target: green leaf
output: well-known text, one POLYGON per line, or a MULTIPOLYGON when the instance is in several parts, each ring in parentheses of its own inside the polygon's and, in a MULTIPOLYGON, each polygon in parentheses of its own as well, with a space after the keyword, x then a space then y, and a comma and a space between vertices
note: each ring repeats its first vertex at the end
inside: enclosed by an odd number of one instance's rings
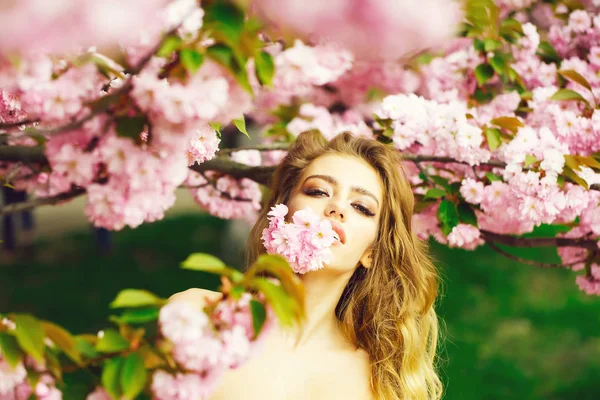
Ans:
POLYGON ((145 116, 135 116, 131 117, 118 117, 115 119, 116 123, 116 131, 119 136, 133 139, 133 140, 137 141, 146 124, 147 121, 145 116))
POLYGON ((502 181, 502 178, 499 176, 490 172, 486 172, 486 176, 489 181, 491 182, 498 181, 502 181))
POLYGON ((445 190, 443 190, 436 188, 432 188, 427 191, 424 198, 425 200, 430 199, 435 199, 444 197, 447 194, 445 190))
POLYGON ((185 269, 207 272, 215 274, 221 274, 225 273, 228 268, 223 261, 216 257, 212 255, 204 253, 192 253, 181 263, 181 267, 185 269))
POLYGON ((535 156, 527 154, 525 157, 524 166, 527 167, 537 162, 538 160, 535 156))
POLYGON ((589 82, 584 77, 574 70, 559 70, 558 73, 565 78, 578 84, 584 87, 590 91, 591 92, 592 92, 592 88, 589 82))
POLYGON ((252 299, 250 302, 251 311, 253 319, 253 325, 255 336, 256 338, 260 333, 262 328, 266 320, 266 316, 267 316, 265 307, 262 303, 256 300, 252 299))
POLYGON ((579 93, 569 89, 560 89, 553 95, 549 98, 550 100, 565 101, 582 101, 589 105, 589 104, 585 98, 580 94, 579 93))
POLYGON ((80 336, 75 336, 75 345, 78 351, 83 355, 88 358, 94 358, 100 355, 96 350, 94 346, 90 341, 80 336))
POLYGON ((137 289, 126 289, 121 291, 111 303, 109 308, 137 307, 150 306, 156 305, 160 306, 166 303, 166 300, 162 299, 149 291, 137 289))
POLYGON ((243 114, 242 117, 238 119, 235 119, 232 121, 238 130, 242 133, 249 138, 251 138, 250 137, 246 129, 246 125, 245 120, 243 114))
POLYGON ((502 117, 495 118, 490 121, 490 124, 492 124, 508 130, 516 134, 519 128, 524 127, 524 125, 519 119, 515 117, 510 117, 504 116, 502 117))
POLYGON ((104 388, 110 395, 114 399, 119 399, 122 392, 121 393, 120 379, 119 379, 121 371, 124 361, 123 357, 118 356, 112 359, 108 359, 105 363, 102 372, 101 381, 104 388))
POLYGON ((500 36, 501 36, 506 40, 511 43, 513 43, 524 34, 522 28, 522 26, 520 22, 516 20, 511 18, 507 18, 502 21, 499 31, 500 36))
POLYGON ((122 351, 127 349, 130 347, 130 343, 117 331, 114 329, 110 328, 103 331, 103 335, 99 339, 96 344, 95 349, 100 352, 109 353, 122 351))
POLYGON ((196 73, 203 63, 204 59, 204 55, 197 51, 193 49, 182 49, 180 52, 180 59, 182 64, 187 71, 192 75, 196 73))
POLYGON ((473 209, 469 204, 465 202, 461 202, 457 208, 459 216, 460 221, 464 223, 472 225, 478 227, 477 217, 473 209))
POLYGON ((301 312, 299 306, 285 291, 282 286, 275 284, 264 278, 257 278, 252 281, 252 285, 257 289, 264 294, 267 301, 271 306, 278 319, 281 326, 291 326, 301 312))
POLYGON ((565 165, 561 174, 573 182, 585 188, 585 189, 589 189, 589 187, 586 181, 577 175, 573 169, 565 165))
MULTIPOLYGON (((60 362, 58 358, 53 352, 47 350, 46 355, 46 367, 50 373, 60 381, 61 379, 62 381, 62 374, 63 374, 60 362)), ((33 383, 32 386, 34 386, 33 383)))
POLYGON ((147 308, 140 308, 128 310, 124 311, 118 318, 120 322, 128 324, 142 324, 154 321, 158 319, 159 313, 159 309, 155 307, 149 307, 147 308))
POLYGON ((459 224, 460 220, 456 205, 456 204, 450 201, 446 200, 442 200, 439 207, 438 212, 438 217, 442 224, 442 231, 444 235, 448 235, 452 230, 456 226, 459 224))
POLYGON ((15 314, 13 321, 15 322, 16 326, 16 332, 15 332, 18 343, 23 350, 38 362, 43 365, 44 363, 44 332, 40 321, 28 314, 15 314))
POLYGON ((451 185, 447 179, 439 176, 437 175, 430 175, 429 178, 435 182, 438 185, 442 187, 447 191, 451 191, 451 185))
POLYGON ((220 128, 221 130, 221 124, 217 122, 212 122, 208 125, 215 130, 219 138, 221 137, 221 133, 220 128))
POLYGON ((122 390, 124 399, 134 399, 144 389, 147 378, 147 374, 142 356, 137 352, 131 354, 125 358, 125 360, 121 368, 120 375, 120 383, 122 390))
POLYGON ((507 71, 507 64, 506 59, 503 55, 496 54, 488 60, 491 66, 498 75, 502 75, 506 73, 507 71))
POLYGON ((232 62, 233 56, 233 51, 230 47, 223 44, 216 44, 211 46, 206 49, 206 54, 211 58, 226 67, 230 68, 232 62))
POLYGON ((475 69, 474 73, 479 85, 480 86, 484 85, 486 82, 494 76, 494 70, 491 65, 487 64, 479 64, 475 69))
POLYGON ((541 41, 538 47, 536 54, 541 57, 544 62, 549 63, 560 63, 561 59, 557 52, 551 44, 547 41, 541 41))
POLYGON ((232 3, 219 1, 221 2, 214 2, 211 4, 204 7, 205 11, 204 22, 204 28, 210 31, 214 30, 221 34, 231 43, 237 43, 244 27, 245 16, 242 10, 232 3))
POLYGON ((600 163, 594 158, 590 156, 568 155, 563 156, 565 160, 565 164, 574 170, 579 170, 581 165, 596 169, 600 169, 600 163))
POLYGON ((478 38, 475 38, 473 41, 474 49, 479 52, 481 52, 485 51, 485 45, 484 41, 478 38))
POLYGON ((168 57, 179 48, 182 43, 182 39, 177 36, 172 35, 165 38, 165 39, 157 52, 157 56, 162 57, 168 57))
POLYGON ((2 351, 4 359, 14 368, 16 367, 18 363, 22 361, 24 354, 19 346, 16 338, 8 333, 0 332, 0 348, 2 351))
POLYGON ((260 51, 257 55, 255 59, 255 68, 257 77, 262 84, 267 86, 271 85, 275 70, 275 67, 273 57, 268 53, 264 51, 260 51))
POLYGON ((490 150, 494 150, 498 148, 502 144, 501 139, 501 133, 499 129, 494 128, 486 127, 485 132, 488 144, 490 150))
POLYGON ((486 52, 490 52, 500 48, 502 47, 502 42, 499 41, 494 39, 485 39, 484 42, 484 49, 486 52))
POLYGON ((53 323, 43 320, 42 325, 46 335, 51 341, 55 343, 57 347, 71 359, 79 365, 82 363, 81 354, 77 348, 75 339, 72 334, 63 328, 53 323))

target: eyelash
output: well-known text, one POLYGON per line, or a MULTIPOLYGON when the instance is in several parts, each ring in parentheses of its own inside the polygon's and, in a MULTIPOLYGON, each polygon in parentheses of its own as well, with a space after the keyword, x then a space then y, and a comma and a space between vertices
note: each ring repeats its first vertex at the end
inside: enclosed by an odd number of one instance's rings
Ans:
MULTIPOLYGON (((369 217, 371 217, 375 216, 375 213, 374 213, 366 207, 360 204, 356 204, 352 206, 356 209, 361 213, 369 217)), ((323 196, 323 195, 327 196, 329 194, 325 191, 320 189, 308 189, 304 191, 306 192, 305 193, 310 196, 323 196)))

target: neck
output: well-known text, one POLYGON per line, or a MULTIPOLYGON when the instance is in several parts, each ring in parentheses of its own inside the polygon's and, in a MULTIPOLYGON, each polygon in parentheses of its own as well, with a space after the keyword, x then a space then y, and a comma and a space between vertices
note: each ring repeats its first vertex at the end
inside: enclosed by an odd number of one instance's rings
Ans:
POLYGON ((305 310, 306 318, 301 326, 284 334, 293 343, 292 348, 296 349, 303 347, 333 348, 347 345, 339 327, 339 322, 335 314, 335 309, 346 285, 353 272, 341 272, 326 268, 317 271, 313 271, 301 276, 305 291, 305 310))

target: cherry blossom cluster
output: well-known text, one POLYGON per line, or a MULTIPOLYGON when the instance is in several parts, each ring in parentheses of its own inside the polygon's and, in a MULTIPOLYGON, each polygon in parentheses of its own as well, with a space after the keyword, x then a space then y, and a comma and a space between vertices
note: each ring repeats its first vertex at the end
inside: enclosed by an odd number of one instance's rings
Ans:
MULTIPOLYGON (((260 203, 262 196, 259 184, 247 178, 238 179, 212 171, 208 171, 202 174, 189 169, 185 184, 189 186, 194 200, 211 214, 224 219, 244 219, 250 222, 254 222, 261 207, 260 203)), ((255 150, 243 150, 232 153, 231 159, 236 162, 252 166, 257 166, 261 164, 261 154, 255 150)))
MULTIPOLYGON (((26 356, 23 361, 19 361, 16 365, 12 365, 6 360, 0 348, 0 400, 27 400, 34 396, 41 400, 62 400, 62 394, 60 390, 56 388, 56 382, 54 378, 47 370, 44 366, 37 362, 30 356, 26 356), (27 370, 35 371, 39 375, 39 379, 33 389, 27 377, 27 370)), ((10 320, 5 318, 0 323, 10 330, 16 329, 16 325, 10 320)), ((51 345, 52 343, 45 339, 51 345)))
POLYGON ((402 150, 410 149, 420 154, 427 154, 441 156, 448 156, 459 161, 463 161, 471 165, 477 165, 490 159, 490 151, 482 147, 484 140, 481 128, 469 121, 467 117, 468 109, 465 103, 456 101, 448 104, 438 103, 432 100, 426 100, 422 97, 411 94, 409 95, 394 95, 384 98, 380 107, 375 114, 379 119, 389 121, 393 133, 391 137, 395 148, 402 150))
POLYGON ((371 59, 396 59, 416 51, 436 46, 445 39, 453 35, 462 15, 458 3, 435 0, 418 1, 414 0, 398 2, 387 0, 350 1, 336 0, 324 3, 304 3, 292 0, 259 0, 255 2, 260 12, 276 23, 300 33, 308 37, 325 38, 350 50, 362 58, 371 59), (427 12, 436 9, 435 13, 427 12))
POLYGON ((296 211, 291 217, 291 222, 286 222, 285 218, 288 213, 288 207, 282 204, 278 204, 272 208, 268 214, 269 224, 262 233, 263 244, 269 254, 278 254, 284 256, 288 261, 294 272, 302 274, 320 269, 330 261, 331 255, 330 246, 337 240, 337 235, 328 220, 322 219, 309 208, 296 211))
POLYGON ((157 400, 208 399, 225 370, 239 368, 251 355, 260 350, 263 339, 274 324, 272 312, 267 307, 267 318, 259 334, 255 332, 250 304, 254 297, 248 293, 244 293, 239 299, 228 298, 219 302, 210 314, 185 302, 173 302, 163 307, 160 312, 159 324, 162 335, 173 344, 172 356, 184 372, 173 375, 162 369, 156 370, 153 375, 151 388, 157 400))

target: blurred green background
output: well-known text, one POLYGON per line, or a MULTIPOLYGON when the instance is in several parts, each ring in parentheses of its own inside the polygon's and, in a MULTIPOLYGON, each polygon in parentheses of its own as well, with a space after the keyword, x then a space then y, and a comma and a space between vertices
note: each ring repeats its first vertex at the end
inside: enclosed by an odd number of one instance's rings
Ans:
MULTIPOLYGON (((432 249, 444 281, 438 307, 445 337, 440 352, 442 360, 441 372, 448 400, 492 399, 600 399, 600 298, 584 295, 575 285, 575 273, 562 269, 543 269, 517 263, 498 255, 486 247, 473 252, 449 249, 432 243, 432 249)), ((188 213, 112 234, 113 248, 109 254, 99 253, 92 229, 78 229, 70 233, 39 238, 31 248, 14 256, 0 252, 0 312, 11 311, 30 312, 39 317, 55 321, 75 333, 94 332, 108 325, 109 304, 119 290, 126 288, 143 288, 164 296, 192 287, 216 288, 219 281, 210 275, 180 269, 178 264, 192 252, 209 252, 241 267, 242 255, 226 233, 230 222, 195 213, 188 213)), ((517 254, 543 261, 557 261, 554 250, 531 249, 517 254)))

